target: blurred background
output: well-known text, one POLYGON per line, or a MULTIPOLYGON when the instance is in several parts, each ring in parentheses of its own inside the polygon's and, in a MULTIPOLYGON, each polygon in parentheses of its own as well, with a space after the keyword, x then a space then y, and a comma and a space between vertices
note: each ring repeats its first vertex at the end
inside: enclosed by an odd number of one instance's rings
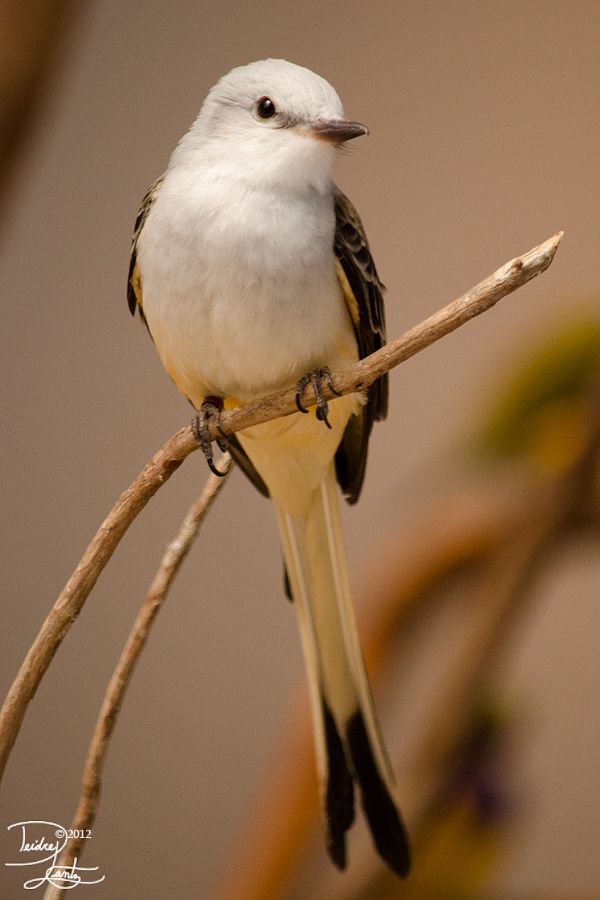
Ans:
MULTIPOLYGON (((294 612, 283 596, 280 552, 271 508, 236 471, 219 499, 156 624, 125 701, 107 761, 100 811, 82 864, 99 865, 106 881, 88 889, 95 897, 350 898, 600 898, 600 558, 599 549, 600 159, 600 7, 595 0, 526 2, 263 2, 3 0, 0 9, 0 292, 2 298, 3 570, 0 687, 4 694, 55 597, 113 502, 160 445, 189 419, 189 408, 166 377, 144 328, 127 313, 125 290, 132 227, 140 200, 219 76, 236 65, 267 56, 281 56, 318 71, 337 88, 349 117, 368 123, 371 136, 352 144, 335 174, 361 213, 387 294, 388 335, 393 338, 561 227, 567 233, 550 270, 494 309, 392 372, 390 418, 375 429, 361 504, 344 512, 353 583, 374 686, 415 843, 415 876, 404 886, 383 874, 359 824, 351 836, 349 872, 337 874, 326 858, 316 807, 316 783, 294 612)), ((122 543, 59 652, 31 705, 5 775, 0 816, 0 858, 15 857, 13 822, 37 819, 69 824, 77 803, 81 768, 104 688, 162 552, 207 476, 203 460, 195 453, 150 504, 122 543)), ((21 897, 24 871, 1 867, 0 896, 21 897)))

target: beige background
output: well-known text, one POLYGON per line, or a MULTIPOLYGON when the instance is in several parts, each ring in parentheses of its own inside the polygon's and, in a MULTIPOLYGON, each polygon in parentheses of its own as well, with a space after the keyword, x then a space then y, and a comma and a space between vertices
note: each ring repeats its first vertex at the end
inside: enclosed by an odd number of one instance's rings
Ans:
MULTIPOLYGON (((145 187, 162 171, 173 145, 192 120, 209 86, 231 66, 272 54, 315 68, 337 87, 349 116, 369 123, 371 137, 356 142, 338 168, 338 179, 363 216, 382 277, 388 286, 388 331, 393 337, 515 255, 563 227, 567 235, 553 269, 502 306, 399 369, 393 376, 391 414, 375 432, 364 498, 345 518, 354 579, 361 578, 391 528, 407 523, 440 484, 452 484, 457 467, 447 447, 485 401, 499 370, 566 309, 597 307, 599 294, 600 8, 599 2, 387 2, 221 3, 100 0, 85 6, 17 169, 3 220, 1 255, 4 534, 0 687, 7 688, 43 617, 101 518, 147 458, 190 414, 163 371, 144 330, 126 311, 125 286, 132 223, 145 187)), ((271 757, 302 667, 292 610, 282 599, 280 557, 270 508, 236 472, 163 612, 130 690, 111 750, 100 813, 86 862, 101 865, 106 884, 88 889, 95 898, 208 897, 271 757)), ((518 775, 529 796, 510 854, 495 880, 500 897, 599 897, 600 874, 598 650, 600 565, 594 562, 595 548, 576 547, 544 588, 516 646, 507 684, 532 712, 529 739, 518 775)), ((5 825, 24 818, 69 822, 77 794, 80 767, 102 692, 155 563, 206 473, 198 456, 189 460, 128 535, 61 650, 32 705, 7 772, 0 817, 1 860, 11 855, 5 825)), ((22 896, 16 873, 2 870, 0 896, 22 896)))

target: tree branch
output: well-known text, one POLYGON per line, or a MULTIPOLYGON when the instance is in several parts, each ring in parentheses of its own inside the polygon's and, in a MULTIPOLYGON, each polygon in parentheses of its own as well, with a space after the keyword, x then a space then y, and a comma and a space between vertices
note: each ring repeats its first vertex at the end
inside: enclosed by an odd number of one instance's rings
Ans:
MULTIPOLYGON (((157 571, 141 606, 106 690, 87 755, 82 776, 80 801, 69 830, 81 836, 93 827, 99 803, 101 790, 101 778, 110 739, 128 686, 136 664, 147 642, 152 625, 180 568, 197 536, 201 525, 208 511, 227 479, 210 474, 201 493, 189 509, 176 536, 167 546, 157 571)), ((75 857, 80 859, 85 841, 82 837, 70 838, 56 863, 61 868, 68 868, 75 857)), ((65 894, 65 889, 49 886, 43 900, 58 900, 65 894)), ((219 461, 219 469, 227 475, 231 468, 231 457, 226 453, 219 461)))
MULTIPOLYGON (((100 574, 129 526, 158 489, 198 446, 188 426, 168 440, 119 499, 95 535, 72 576, 50 612, 23 663, 8 694, 0 715, 0 779, 29 703, 60 644, 77 616, 100 574)), ((505 296, 546 270, 553 259, 563 234, 559 231, 545 242, 507 263, 475 287, 394 341, 352 366, 333 374, 333 386, 339 395, 364 390, 380 376, 491 307, 505 296)), ((260 423, 296 412, 294 389, 281 392, 224 413, 221 420, 221 427, 226 432, 233 433, 260 423)), ((315 402, 310 388, 303 401, 308 405, 315 402)), ((324 385, 323 396, 335 400, 335 394, 324 385)), ((211 425, 211 438, 216 437, 216 429, 211 425)))
POLYGON ((186 428, 176 433, 147 464, 130 486, 119 498, 93 538, 76 568, 48 615, 27 654, 7 695, 0 714, 0 779, 19 730, 27 708, 56 651, 79 613, 102 571, 130 525, 156 492, 178 468, 190 452, 195 449, 190 429, 186 428))

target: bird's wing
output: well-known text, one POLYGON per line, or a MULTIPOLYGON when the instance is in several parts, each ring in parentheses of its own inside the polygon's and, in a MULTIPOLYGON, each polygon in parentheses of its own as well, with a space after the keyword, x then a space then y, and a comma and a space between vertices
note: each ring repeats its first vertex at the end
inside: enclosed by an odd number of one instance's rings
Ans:
POLYGON ((143 309, 141 276, 137 258, 137 247, 139 238, 149 213, 155 201, 165 176, 161 176, 155 180, 146 192, 136 218, 132 242, 128 278, 128 287, 127 294, 128 304, 131 314, 135 314, 136 308, 139 308, 141 317, 144 318, 143 309))
MULTIPOLYGON (((338 277, 353 324, 360 358, 364 358, 385 344, 385 321, 383 299, 384 287, 379 278, 359 215, 351 202, 339 189, 335 188, 334 199, 336 223, 334 242, 338 277)), ((368 399, 360 414, 351 417, 336 455, 336 472, 338 481, 348 501, 354 504, 360 493, 365 471, 369 436, 374 421, 384 419, 387 413, 388 397, 388 378, 385 374, 370 386, 368 399)))

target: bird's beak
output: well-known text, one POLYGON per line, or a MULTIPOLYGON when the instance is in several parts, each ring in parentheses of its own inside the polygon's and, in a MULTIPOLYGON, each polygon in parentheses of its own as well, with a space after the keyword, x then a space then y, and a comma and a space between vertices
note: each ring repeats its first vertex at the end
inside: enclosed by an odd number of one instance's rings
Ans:
POLYGON ((336 119, 319 119, 311 124, 309 130, 312 135, 316 138, 337 143, 341 143, 357 137, 369 133, 367 126, 358 122, 336 119))

